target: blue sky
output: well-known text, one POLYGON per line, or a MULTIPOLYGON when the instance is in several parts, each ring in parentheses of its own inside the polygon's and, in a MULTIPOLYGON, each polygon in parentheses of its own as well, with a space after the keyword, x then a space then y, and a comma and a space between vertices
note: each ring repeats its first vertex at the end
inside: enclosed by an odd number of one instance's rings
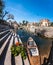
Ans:
POLYGON ((21 22, 23 20, 28 20, 30 22, 39 22, 41 20, 39 19, 47 18, 51 21, 53 22, 53 0, 4 0, 5 4, 5 10, 6 10, 10 13, 14 15, 15 19, 17 22, 21 22))

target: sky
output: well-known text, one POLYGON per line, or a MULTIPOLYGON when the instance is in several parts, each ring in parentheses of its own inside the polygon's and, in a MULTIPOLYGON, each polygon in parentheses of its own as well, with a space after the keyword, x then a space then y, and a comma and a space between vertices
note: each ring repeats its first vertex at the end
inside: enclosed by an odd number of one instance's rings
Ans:
POLYGON ((42 19, 46 19, 44 18, 51 20, 49 21, 53 22, 53 0, 4 0, 5 4, 5 11, 6 9, 9 13, 14 15, 14 19, 18 22, 22 22, 20 21, 26 20, 30 22, 38 22, 42 19))

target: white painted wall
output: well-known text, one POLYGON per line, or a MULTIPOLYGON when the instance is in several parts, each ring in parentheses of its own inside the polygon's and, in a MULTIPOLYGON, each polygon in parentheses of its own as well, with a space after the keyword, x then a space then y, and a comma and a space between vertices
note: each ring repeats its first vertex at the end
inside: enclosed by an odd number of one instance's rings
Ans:
POLYGON ((48 22, 42 22, 41 26, 49 26, 48 22))
POLYGON ((30 26, 30 30, 31 32, 35 32, 35 26, 30 26))

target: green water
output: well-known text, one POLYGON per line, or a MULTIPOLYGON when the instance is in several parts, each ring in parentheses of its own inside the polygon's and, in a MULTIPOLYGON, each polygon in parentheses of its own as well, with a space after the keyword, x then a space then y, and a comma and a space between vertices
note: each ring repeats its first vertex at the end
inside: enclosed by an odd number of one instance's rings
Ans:
POLYGON ((48 39, 42 38, 38 36, 30 34, 26 31, 22 30, 18 30, 17 33, 18 34, 19 34, 21 39, 24 44, 26 44, 29 37, 31 36, 34 40, 39 48, 39 49, 43 50, 41 51, 47 50, 51 47, 52 41, 53 39, 48 39))

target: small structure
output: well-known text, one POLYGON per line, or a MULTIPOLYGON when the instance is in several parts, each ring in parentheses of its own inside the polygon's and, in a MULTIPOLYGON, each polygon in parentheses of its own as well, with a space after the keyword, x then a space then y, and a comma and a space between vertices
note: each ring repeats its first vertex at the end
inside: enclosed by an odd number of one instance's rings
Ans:
POLYGON ((7 20, 8 24, 14 28, 16 32, 16 30, 17 30, 19 25, 18 24, 15 20, 8 19, 10 20, 7 20))
POLYGON ((34 33, 35 31, 35 26, 37 26, 37 24, 33 22, 34 23, 28 23, 27 26, 27 30, 34 33))
POLYGON ((18 28, 18 25, 16 21, 12 22, 12 25, 15 27, 13 28, 18 28))
POLYGON ((7 19, 8 25, 12 26, 12 24, 13 20, 9 19, 8 21, 7 19))
POLYGON ((40 26, 46 26, 46 27, 50 26, 50 23, 48 19, 44 19, 40 20, 40 26))
POLYGON ((19 25, 18 24, 15 20, 13 23, 12 21, 12 26, 14 27, 15 33, 16 31, 17 30, 19 25))
POLYGON ((40 60, 39 51, 37 46, 34 40, 30 37, 29 38, 27 44, 27 51, 29 59, 31 65, 40 65, 40 60))

